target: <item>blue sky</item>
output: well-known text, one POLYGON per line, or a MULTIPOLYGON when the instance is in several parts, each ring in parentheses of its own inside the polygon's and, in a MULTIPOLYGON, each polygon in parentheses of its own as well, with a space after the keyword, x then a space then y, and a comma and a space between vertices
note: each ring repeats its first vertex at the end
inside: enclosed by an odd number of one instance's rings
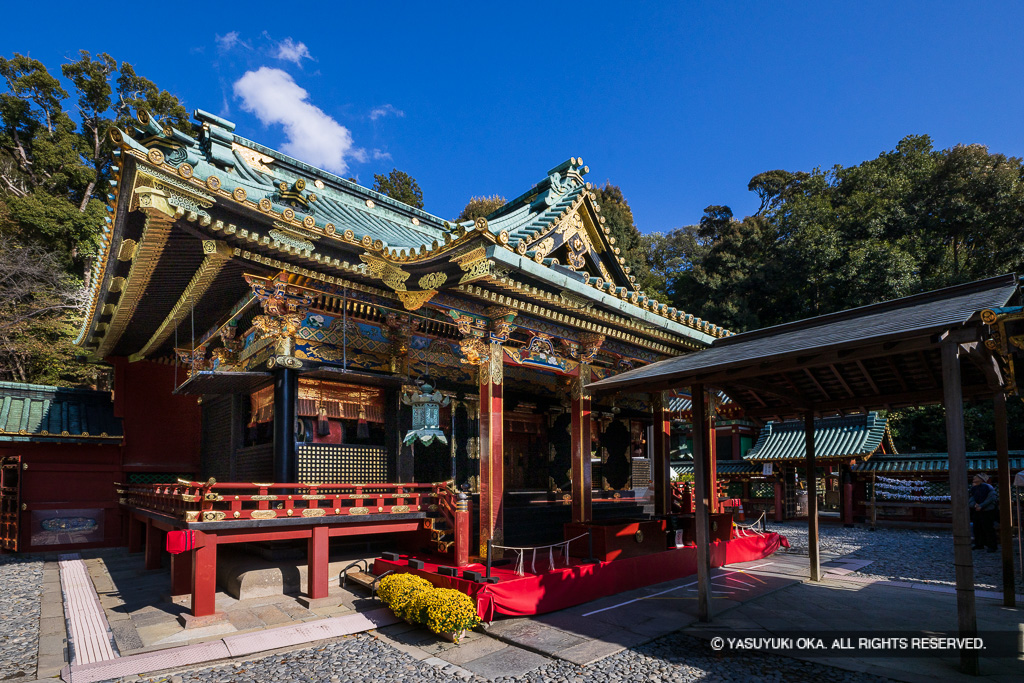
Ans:
POLYGON ((419 179, 428 211, 451 219, 471 196, 497 193, 511 199, 544 177, 545 171, 571 156, 582 156, 591 170, 588 180, 620 184, 642 231, 667 230, 699 220, 705 205, 729 204, 738 216, 753 212, 758 202, 745 188, 752 175, 771 169, 803 170, 856 163, 893 148, 905 134, 930 134, 939 148, 977 142, 1006 155, 1023 156, 1024 3, 890 2, 656 3, 281 3, 108 5, 90 13, 79 3, 47 3, 46 14, 55 19, 39 31, 39 5, 23 2, 6 9, 0 54, 29 53, 55 70, 80 49, 108 52, 183 99, 189 108, 203 108, 235 121, 237 133, 372 185, 372 175, 397 167, 419 179))

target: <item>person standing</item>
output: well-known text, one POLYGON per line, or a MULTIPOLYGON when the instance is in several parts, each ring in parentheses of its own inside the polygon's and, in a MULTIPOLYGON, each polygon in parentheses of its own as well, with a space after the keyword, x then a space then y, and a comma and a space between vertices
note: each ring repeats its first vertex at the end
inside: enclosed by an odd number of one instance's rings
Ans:
POLYGON ((996 552, 997 540, 994 528, 994 524, 997 512, 998 498, 996 491, 988 482, 989 478, 986 473, 978 473, 973 477, 970 495, 970 503, 974 516, 974 549, 979 550, 986 546, 989 552, 996 552))

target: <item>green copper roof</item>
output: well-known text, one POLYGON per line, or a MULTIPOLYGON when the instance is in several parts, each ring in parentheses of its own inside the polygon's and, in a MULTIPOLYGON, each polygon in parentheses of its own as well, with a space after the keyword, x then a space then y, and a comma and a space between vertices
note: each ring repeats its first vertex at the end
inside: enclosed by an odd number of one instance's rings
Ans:
MULTIPOLYGON (((916 453, 915 454, 897 455, 881 454, 867 461, 855 465, 852 469, 858 472, 874 472, 881 475, 908 474, 948 473, 948 453, 916 453)), ((967 452, 967 468, 969 472, 985 472, 991 475, 997 472, 998 465, 995 451, 967 452)), ((1009 451, 1009 465, 1012 473, 1024 468, 1024 451, 1009 451)))
MULTIPOLYGON (((867 414, 819 419, 815 420, 815 455, 817 460, 858 458, 865 459, 874 454, 887 438, 887 420, 875 412, 867 414)), ((803 421, 790 421, 781 423, 769 423, 764 426, 754 447, 746 454, 746 458, 753 461, 768 462, 803 460, 806 454, 805 430, 803 421)), ((886 444, 888 450, 893 450, 891 442, 886 444)))
MULTIPOLYGON (((752 462, 748 460, 745 459, 741 460, 718 460, 716 470, 718 476, 725 475, 762 474, 762 464, 752 462)), ((681 460, 673 461, 670 466, 674 476, 683 478, 692 477, 694 470, 694 464, 692 460, 681 460)))
POLYGON ((41 385, 0 382, 0 441, 104 443, 119 443, 122 437, 121 419, 114 417, 110 393, 88 390, 70 389, 41 385))

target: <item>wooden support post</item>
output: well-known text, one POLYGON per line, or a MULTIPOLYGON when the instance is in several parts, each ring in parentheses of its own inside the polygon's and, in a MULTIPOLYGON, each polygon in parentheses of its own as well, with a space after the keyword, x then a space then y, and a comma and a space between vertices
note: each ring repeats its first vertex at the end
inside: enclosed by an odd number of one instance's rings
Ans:
POLYGON ((844 463, 840 465, 840 476, 842 521, 845 527, 853 527, 853 481, 852 472, 849 464, 844 463))
POLYGON ((1002 391, 997 391, 993 398, 994 406, 994 421, 998 471, 999 516, 1004 606, 1015 607, 1015 583, 1014 562, 1012 548, 1011 509, 1011 474, 1009 466, 1006 397, 1002 391))
POLYGON ((654 498, 654 510, 656 515, 664 515, 671 514, 672 510, 671 475, 670 468, 671 428, 670 414, 667 408, 667 398, 664 392, 658 392, 650 394, 653 414, 653 438, 652 442, 653 450, 652 475, 654 498))
POLYGON ((741 447, 741 442, 739 430, 737 427, 733 426, 731 431, 732 449, 732 460, 742 460, 741 447))
MULTIPOLYGON (((709 411, 705 425, 706 442, 709 456, 707 474, 709 489, 709 512, 716 513, 721 512, 717 474, 717 449, 716 420, 714 414, 709 411)), ((707 406, 714 406, 714 398, 707 402, 707 406)))
POLYGON ((810 570, 810 580, 816 582, 821 580, 819 549, 817 489, 816 466, 815 462, 814 415, 813 411, 806 411, 805 416, 805 433, 806 455, 805 459, 807 494, 808 524, 808 546, 810 570))
POLYGON ((146 532, 145 537, 145 570, 152 570, 161 569, 162 553, 164 549, 164 533, 153 524, 152 520, 147 519, 145 525, 146 532))
MULTIPOLYGON (((480 503, 479 552, 481 556, 485 555, 488 540, 492 540, 497 546, 503 543, 503 363, 504 350, 500 344, 489 344, 489 357, 478 367, 479 375, 480 407, 480 457, 479 462, 480 470, 479 481, 480 503)), ((501 558, 501 549, 495 549, 495 557, 501 558)))
POLYGON ((298 470, 295 429, 298 388, 298 375, 295 369, 279 365, 274 372, 273 447, 273 474, 275 483, 294 483, 298 481, 298 470))
POLYGON ((784 522, 784 517, 785 495, 781 472, 775 477, 777 477, 773 485, 774 491, 774 522, 784 522))
POLYGON ((472 540, 472 502, 466 494, 460 492, 457 497, 455 509, 455 565, 459 567, 467 566, 470 562, 470 547, 472 540))
POLYGON ((128 514, 128 553, 138 553, 143 551, 144 543, 144 536, 146 529, 146 525, 132 513, 128 514))
POLYGON ((710 601, 711 597, 709 545, 709 497, 707 471, 710 464, 706 430, 699 427, 705 424, 706 405, 703 384, 691 386, 693 431, 693 447, 695 494, 696 505, 695 512, 695 540, 697 548, 697 609, 699 622, 709 622, 712 616, 710 601))
POLYGON ((188 551, 181 553, 170 555, 171 567, 171 595, 175 597, 180 596, 186 596, 191 593, 192 571, 192 553, 188 551))
MULTIPOLYGON (((954 543, 954 556, 959 634, 960 638, 973 638, 977 636, 973 563, 968 514, 968 473, 966 463, 965 442, 963 418, 959 343, 948 340, 941 343, 942 371, 948 454, 954 543)), ((979 673, 978 651, 963 649, 961 653, 961 668, 964 673, 975 675, 979 673)))
POLYGON ((328 597, 329 577, 329 528, 325 525, 313 526, 307 546, 307 596, 312 600, 328 597))
POLYGON ((212 534, 197 532, 199 546, 192 553, 192 570, 191 610, 193 617, 203 617, 213 615, 215 611, 217 556, 217 537, 212 534))
POLYGON ((585 523, 592 520, 592 491, 591 442, 592 435, 591 398, 586 388, 590 380, 591 370, 589 364, 581 363, 579 367, 579 376, 572 379, 571 394, 571 466, 572 522, 577 523, 585 523))

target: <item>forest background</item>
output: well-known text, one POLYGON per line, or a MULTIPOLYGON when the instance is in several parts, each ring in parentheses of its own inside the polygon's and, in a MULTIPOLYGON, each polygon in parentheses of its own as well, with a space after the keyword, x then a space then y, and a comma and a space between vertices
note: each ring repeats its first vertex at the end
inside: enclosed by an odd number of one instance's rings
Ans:
MULTIPOLYGON (((641 231, 620 188, 609 182, 597 191, 603 215, 642 290, 659 300, 738 332, 827 313, 995 275, 1024 270, 1024 163, 975 144, 935 150, 928 135, 909 135, 875 158, 856 165, 793 171, 768 169, 752 178, 747 188, 761 200, 754 215, 737 218, 728 206, 711 204, 699 222, 664 233, 641 231)), ((109 128, 126 124, 140 108, 184 131, 192 131, 187 109, 179 99, 108 55, 83 52, 54 75, 41 62, 19 54, 0 60, 0 345, 0 380, 69 386, 101 386, 107 373, 103 366, 86 362, 73 344, 85 303, 85 279, 99 248, 111 185, 109 128)), ((900 451, 943 452, 946 444, 941 406, 896 411, 889 417, 900 451)), ((969 450, 993 450, 991 406, 982 400, 965 408, 969 450)), ((424 196, 415 179, 398 169, 375 177, 374 190, 423 208, 424 196)), ((489 214, 504 203, 502 196, 471 197, 458 220, 489 214)), ((1011 449, 1024 449, 1024 403, 1010 401, 1011 449)))

